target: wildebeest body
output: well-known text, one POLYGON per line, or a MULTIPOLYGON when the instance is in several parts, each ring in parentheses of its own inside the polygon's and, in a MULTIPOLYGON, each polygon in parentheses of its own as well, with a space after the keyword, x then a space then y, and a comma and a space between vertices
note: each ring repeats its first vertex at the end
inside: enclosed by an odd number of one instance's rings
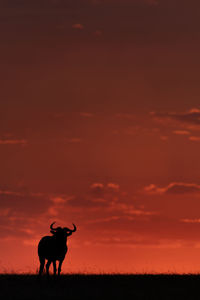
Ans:
POLYGON ((65 242, 61 241, 54 236, 44 236, 40 241, 38 247, 38 253, 39 257, 49 260, 53 261, 54 260, 59 260, 57 261, 64 260, 64 259, 68 249, 66 244, 66 240, 65 242))

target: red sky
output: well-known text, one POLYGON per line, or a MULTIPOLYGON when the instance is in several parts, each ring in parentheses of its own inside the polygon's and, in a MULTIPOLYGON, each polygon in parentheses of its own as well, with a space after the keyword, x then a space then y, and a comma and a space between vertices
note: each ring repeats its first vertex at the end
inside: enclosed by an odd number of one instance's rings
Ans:
POLYGON ((90 0, 0 0, 0 52, 1 56, 0 127, 0 272, 35 272, 38 265, 37 244, 41 236, 49 234, 49 224, 55 220, 58 225, 70 227, 73 221, 79 230, 68 240, 69 252, 63 266, 63 272, 199 272, 200 268, 200 119, 200 107, 199 60, 200 38, 199 1, 173 0, 90 0))

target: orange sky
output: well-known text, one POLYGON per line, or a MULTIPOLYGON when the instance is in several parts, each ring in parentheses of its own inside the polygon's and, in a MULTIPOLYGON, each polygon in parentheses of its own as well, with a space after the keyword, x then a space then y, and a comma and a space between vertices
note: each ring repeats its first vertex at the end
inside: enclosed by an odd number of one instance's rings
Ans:
POLYGON ((79 230, 68 240, 69 252, 63 267, 63 272, 199 272, 200 230, 200 107, 199 60, 200 38, 199 1, 173 0, 102 0, 97 1, 83 0, 0 0, 1 80, 0 117, 0 272, 35 272, 38 266, 37 244, 41 236, 49 234, 49 224, 55 220, 59 226, 70 226, 73 221, 79 230))

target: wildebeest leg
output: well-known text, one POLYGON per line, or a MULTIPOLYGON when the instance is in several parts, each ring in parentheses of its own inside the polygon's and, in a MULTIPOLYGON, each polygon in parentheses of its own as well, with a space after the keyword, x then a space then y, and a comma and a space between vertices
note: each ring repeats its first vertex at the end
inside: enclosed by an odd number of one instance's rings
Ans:
POLYGON ((54 276, 56 275, 56 270, 57 272, 56 267, 56 261, 53 261, 53 264, 54 276))
POLYGON ((63 261, 64 260, 60 260, 59 262, 58 271, 58 275, 60 275, 62 265, 63 261))
POLYGON ((46 274, 49 275, 49 268, 51 264, 52 261, 48 260, 47 264, 46 265, 46 274))
POLYGON ((42 275, 43 270, 44 268, 45 262, 45 258, 40 258, 42 257, 39 258, 40 262, 40 267, 39 272, 39 276, 42 275))

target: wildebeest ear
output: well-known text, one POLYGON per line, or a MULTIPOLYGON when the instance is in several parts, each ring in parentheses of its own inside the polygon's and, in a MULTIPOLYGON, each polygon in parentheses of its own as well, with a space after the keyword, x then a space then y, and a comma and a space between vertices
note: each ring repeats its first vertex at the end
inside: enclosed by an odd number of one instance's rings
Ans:
POLYGON ((54 235, 56 232, 52 230, 49 231, 54 235))

